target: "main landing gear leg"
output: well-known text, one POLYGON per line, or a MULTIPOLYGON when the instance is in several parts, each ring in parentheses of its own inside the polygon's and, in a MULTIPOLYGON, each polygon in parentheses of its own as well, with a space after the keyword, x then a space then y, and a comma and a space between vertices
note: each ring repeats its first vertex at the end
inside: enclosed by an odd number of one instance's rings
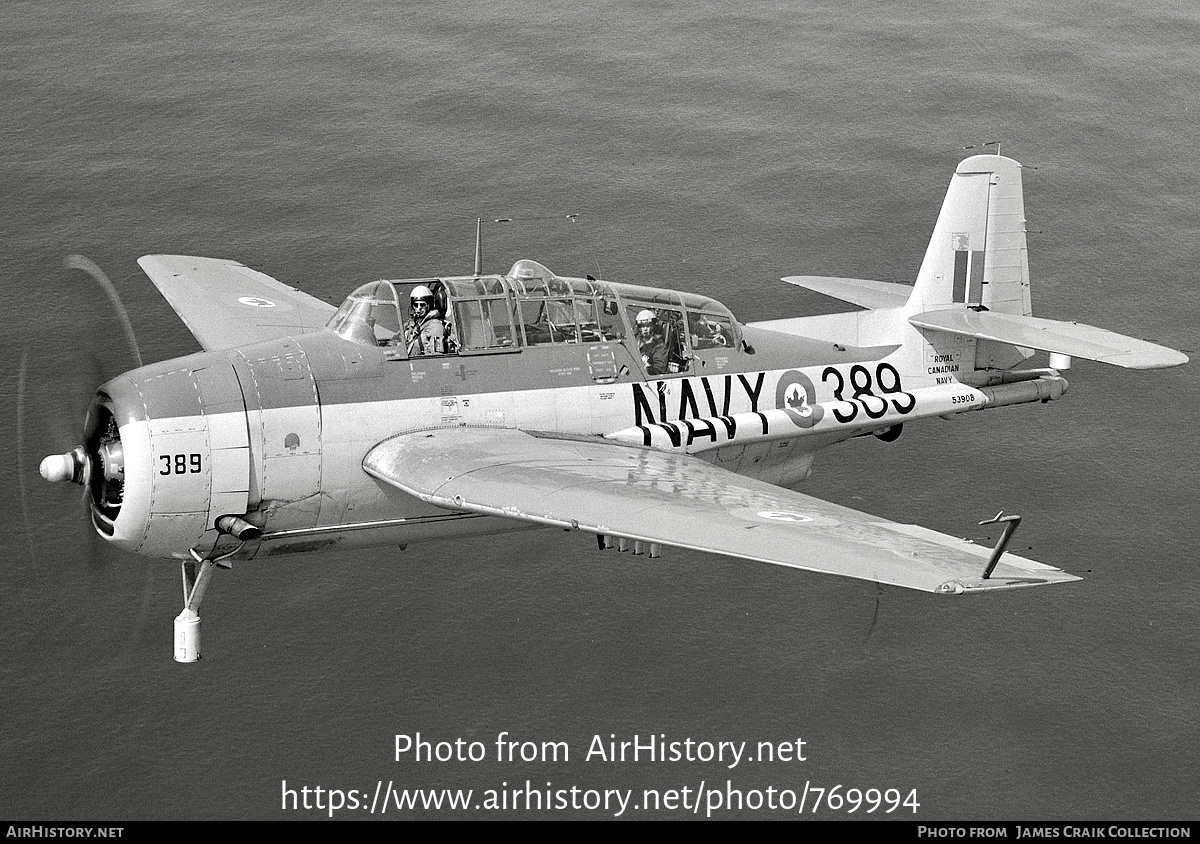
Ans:
POLYGON ((212 558, 202 558, 194 548, 189 550, 194 561, 183 561, 182 566, 184 608, 174 621, 175 642, 174 659, 181 663, 192 663, 200 660, 200 620, 198 609, 216 565, 231 567, 225 560, 241 549, 240 545, 234 551, 212 558))

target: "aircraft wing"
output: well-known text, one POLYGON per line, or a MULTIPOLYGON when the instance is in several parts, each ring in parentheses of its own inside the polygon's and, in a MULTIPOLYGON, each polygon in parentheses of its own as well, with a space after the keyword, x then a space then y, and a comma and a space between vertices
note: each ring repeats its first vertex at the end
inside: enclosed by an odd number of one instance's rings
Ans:
POLYGON ((917 327, 979 338, 1106 363, 1126 368, 1145 369, 1173 367, 1188 362, 1187 356, 1180 352, 1155 344, 1085 324, 995 312, 964 309, 945 309, 916 314, 908 320, 917 327))
POLYGON ((426 430, 394 436, 371 449, 362 465, 368 474, 436 506, 662 544, 940 593, 1003 589, 1079 580, 1063 571, 1006 553, 988 580, 981 579, 991 550, 917 526, 898 524, 733 473, 695 457, 618 444, 598 438, 569 439, 514 430, 464 427, 426 430))
POLYGON ((223 349, 293 334, 308 333, 325 325, 335 311, 335 307, 232 260, 172 255, 149 255, 138 259, 140 265, 205 350, 223 349))

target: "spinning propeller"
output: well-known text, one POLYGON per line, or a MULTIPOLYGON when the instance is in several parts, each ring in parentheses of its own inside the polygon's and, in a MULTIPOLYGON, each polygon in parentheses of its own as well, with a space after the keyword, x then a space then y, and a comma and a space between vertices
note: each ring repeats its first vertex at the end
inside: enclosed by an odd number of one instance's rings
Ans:
MULTIPOLYGON (((54 313, 49 308, 39 316, 55 322, 54 326, 31 325, 41 336, 58 338, 53 343, 35 344, 26 339, 18 368, 16 429, 22 514, 28 531, 30 556, 37 558, 31 526, 45 523, 45 519, 32 520, 30 495, 23 477, 32 442, 44 446, 45 440, 59 447, 79 439, 79 425, 86 412, 89 421, 85 427, 94 427, 92 406, 96 388, 116 372, 110 347, 102 344, 109 335, 97 328, 104 320, 84 310, 89 306, 88 298, 76 290, 58 296, 62 304, 77 307, 77 313, 54 313)), ((123 463, 119 440, 104 437, 104 431, 85 431, 83 442, 65 453, 53 454, 40 461, 40 474, 48 481, 77 483, 85 488, 84 496, 102 494, 119 495, 123 476, 123 463)), ((128 359, 121 353, 120 370, 142 365, 141 355, 128 313, 111 281, 93 261, 79 254, 66 257, 65 268, 86 273, 104 293, 120 321, 128 350, 128 359)), ((94 555, 97 546, 94 540, 87 546, 94 555)), ((65 514, 78 525, 76 513, 65 514)))

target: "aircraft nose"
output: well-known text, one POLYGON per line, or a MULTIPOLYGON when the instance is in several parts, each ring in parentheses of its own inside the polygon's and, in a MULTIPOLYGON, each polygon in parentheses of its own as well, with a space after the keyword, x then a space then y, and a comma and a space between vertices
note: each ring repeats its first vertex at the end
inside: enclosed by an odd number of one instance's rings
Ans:
POLYGON ((71 451, 57 455, 51 455, 44 458, 40 465, 40 473, 45 480, 52 482, 71 482, 83 484, 87 462, 85 453, 82 447, 77 447, 71 451))

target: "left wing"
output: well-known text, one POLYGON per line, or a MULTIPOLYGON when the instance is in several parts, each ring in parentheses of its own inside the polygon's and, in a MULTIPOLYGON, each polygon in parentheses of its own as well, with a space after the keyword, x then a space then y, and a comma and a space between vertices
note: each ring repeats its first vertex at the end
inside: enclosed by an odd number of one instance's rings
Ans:
POLYGON ((232 260, 172 255, 149 255, 138 259, 140 265, 206 351, 223 349, 293 334, 308 333, 324 326, 335 311, 335 307, 232 260))
POLYGON ((913 525, 901 525, 785 489, 734 474, 695 457, 618 444, 598 438, 567 439, 509 429, 455 428, 427 430, 395 436, 372 448, 362 463, 368 474, 437 506, 687 548, 940 593, 1011 588, 1079 580, 1066 572, 1010 554, 1004 554, 989 580, 981 578, 991 551, 962 540, 913 525))

